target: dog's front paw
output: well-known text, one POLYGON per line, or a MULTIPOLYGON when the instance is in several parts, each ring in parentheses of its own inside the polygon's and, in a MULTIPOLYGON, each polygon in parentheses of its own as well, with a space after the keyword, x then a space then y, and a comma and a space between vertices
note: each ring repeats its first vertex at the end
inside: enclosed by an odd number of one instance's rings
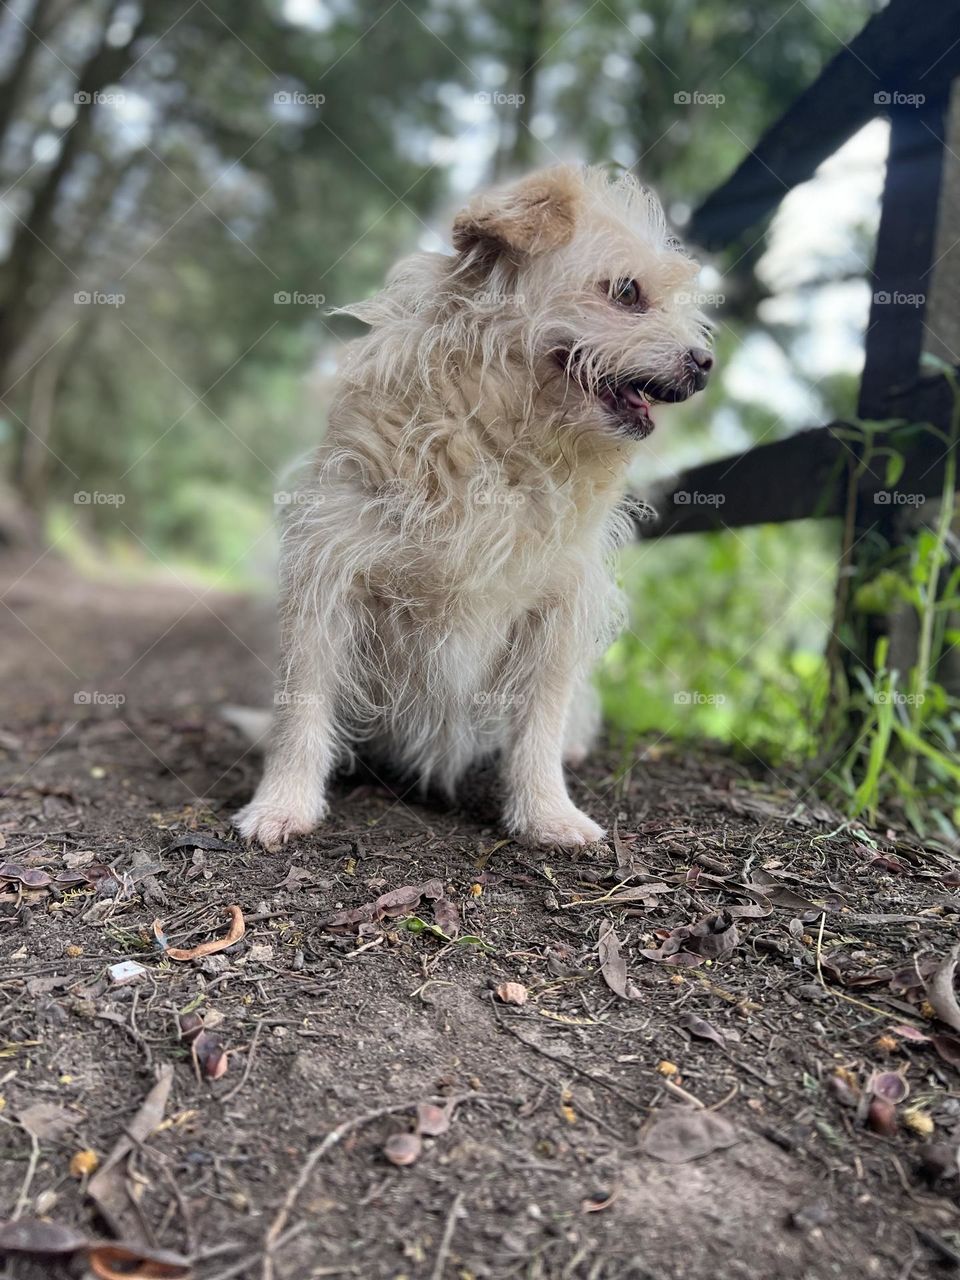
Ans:
POLYGON ((324 811, 311 813, 299 811, 294 807, 256 799, 235 814, 232 820, 235 826, 245 838, 259 842, 268 851, 275 850, 294 836, 307 834, 314 829, 324 816, 324 811))
POLYGON ((606 831, 571 804, 561 810, 537 815, 514 828, 514 834, 523 843, 531 845, 573 848, 595 843, 604 837, 606 831))

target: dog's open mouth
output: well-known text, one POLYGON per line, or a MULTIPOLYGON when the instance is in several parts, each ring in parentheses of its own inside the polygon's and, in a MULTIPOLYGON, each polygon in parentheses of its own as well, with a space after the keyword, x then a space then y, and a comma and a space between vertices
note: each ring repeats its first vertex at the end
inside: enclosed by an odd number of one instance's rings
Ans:
POLYGON ((580 377, 578 360, 566 349, 558 349, 553 356, 568 378, 577 383, 585 394, 599 402, 620 431, 637 439, 643 439, 651 433, 655 425, 651 413, 651 407, 665 397, 653 394, 650 379, 635 377, 618 380, 611 377, 603 378, 595 389, 580 377))
POLYGON ((652 399, 638 381, 625 381, 617 383, 610 383, 600 388, 596 395, 602 405, 617 421, 618 425, 639 439, 645 438, 655 428, 651 412, 652 399))

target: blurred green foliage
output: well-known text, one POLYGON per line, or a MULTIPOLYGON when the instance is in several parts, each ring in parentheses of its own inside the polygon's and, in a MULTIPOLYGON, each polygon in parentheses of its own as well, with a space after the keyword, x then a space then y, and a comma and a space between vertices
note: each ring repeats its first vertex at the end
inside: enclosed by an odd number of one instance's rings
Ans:
POLYGON ((606 714, 613 723, 631 732, 664 734, 672 738, 716 738, 775 763, 812 752, 826 685, 826 667, 823 652, 832 603, 835 523, 805 522, 789 528, 765 527, 703 535, 686 535, 630 549, 625 556, 623 581, 631 601, 631 623, 606 656, 601 678, 606 714))

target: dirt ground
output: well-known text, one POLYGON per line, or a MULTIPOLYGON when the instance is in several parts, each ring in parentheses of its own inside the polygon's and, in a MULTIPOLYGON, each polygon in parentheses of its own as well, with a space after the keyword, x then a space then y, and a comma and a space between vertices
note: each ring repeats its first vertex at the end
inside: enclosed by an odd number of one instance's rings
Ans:
POLYGON ((960 1266, 960 1036, 950 1035, 950 971, 936 972, 960 937, 957 853, 885 832, 852 830, 818 802, 799 804, 787 781, 708 752, 694 756, 665 742, 605 750, 571 782, 575 797, 617 836, 583 856, 524 850, 500 838, 494 778, 481 775, 453 811, 367 774, 340 781, 330 824, 273 856, 241 847, 228 818, 253 789, 258 759, 215 711, 223 702, 269 704, 270 629, 264 606, 178 586, 124 588, 80 581, 51 557, 2 565, 0 800, 0 1218, 18 1217, 31 1245, 42 1243, 35 1218, 76 1229, 59 1256, 6 1252, 4 1277, 183 1274, 175 1260, 132 1271, 76 1249, 81 1235, 189 1256, 197 1279, 322 1277, 533 1278, 935 1277, 960 1266), (224 938, 238 916, 246 932, 236 944, 191 960, 169 952, 224 938), (138 966, 131 982, 114 982, 109 969, 125 960, 138 966))

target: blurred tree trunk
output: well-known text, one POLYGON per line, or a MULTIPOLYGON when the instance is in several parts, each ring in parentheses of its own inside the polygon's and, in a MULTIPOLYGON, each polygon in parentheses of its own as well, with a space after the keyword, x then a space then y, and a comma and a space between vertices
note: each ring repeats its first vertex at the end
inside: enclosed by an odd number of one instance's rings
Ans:
POLYGON ((27 429, 23 432, 14 481, 22 497, 42 529, 46 506, 48 485, 52 462, 57 460, 50 446, 54 423, 57 398, 63 375, 78 350, 79 342, 68 338, 58 344, 40 360, 33 373, 28 410, 27 429))
MULTIPOLYGON (((123 48, 115 48, 107 42, 106 35, 114 14, 124 0, 111 0, 103 15, 100 40, 79 73, 75 90, 90 95, 90 102, 81 109, 73 126, 64 134, 57 159, 35 192, 32 207, 27 217, 19 223, 3 273, 0 318, 0 388, 7 388, 18 351, 36 320, 39 309, 30 288, 39 276, 39 264, 53 252, 47 243, 51 236, 58 197, 84 146, 93 125, 93 99, 118 78, 134 63, 133 49, 142 24, 123 48)), ((61 262, 59 274, 68 269, 61 262)))
POLYGON ((530 125, 535 109, 538 66, 544 54, 544 40, 546 20, 546 0, 521 0, 517 25, 517 50, 513 82, 518 100, 515 110, 515 128, 512 135, 512 145, 499 147, 493 163, 496 178, 507 172, 517 172, 529 167, 534 153, 533 140, 530 125))
POLYGON ((0 145, 1 147, 14 120, 36 56, 67 9, 62 0, 35 0, 32 9, 23 21, 25 29, 22 47, 7 76, 0 85, 0 145))

